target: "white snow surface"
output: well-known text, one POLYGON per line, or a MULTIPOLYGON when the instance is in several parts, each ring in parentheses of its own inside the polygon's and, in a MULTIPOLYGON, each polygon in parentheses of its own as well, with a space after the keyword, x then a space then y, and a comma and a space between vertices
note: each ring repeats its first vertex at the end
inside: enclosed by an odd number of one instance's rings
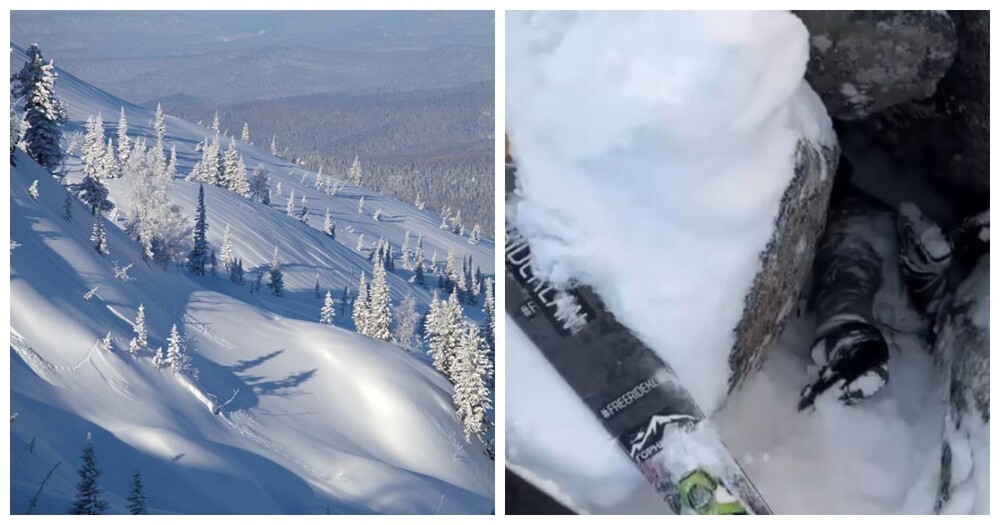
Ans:
MULTIPOLYGON (((283 186, 307 197, 314 218, 329 206, 339 228, 352 225, 355 234, 339 231, 336 243, 321 233, 322 219, 305 225, 283 214, 284 198, 274 198, 273 210, 216 187, 205 186, 210 244, 218 250, 226 223, 231 225, 234 251, 248 269, 269 262, 275 243, 279 245, 287 293, 282 299, 231 285, 226 277, 195 277, 174 267, 167 271, 142 263, 137 246, 119 227, 106 224, 110 255, 101 259, 89 243, 93 219, 80 203, 74 203, 72 223, 62 220, 65 189, 21 151, 10 177, 11 239, 20 245, 10 253, 11 399, 11 512, 23 513, 47 471, 61 462, 42 492, 36 513, 65 513, 74 494, 80 455, 88 432, 92 433, 104 492, 113 513, 123 513, 133 469, 141 468, 151 513, 488 513, 493 506, 493 466, 478 443, 467 443, 453 411, 451 385, 423 357, 354 333, 350 315, 337 315, 334 327, 318 323, 322 300, 312 297, 315 276, 337 296, 349 278, 354 290, 359 271, 372 272, 366 256, 351 249, 359 233, 371 240, 386 237, 398 248, 407 230, 422 235, 428 257, 436 249, 441 261, 449 248, 470 253, 486 275, 493 272, 492 241, 470 247, 466 239, 438 229, 439 216, 347 184, 332 198, 314 191, 312 176, 301 185, 303 171, 250 145, 238 143, 250 169, 262 162, 283 186), (172 324, 197 340, 192 363, 200 369, 200 379, 186 380, 152 367, 149 351, 134 360, 126 353, 138 304, 144 304, 151 349, 164 346, 172 324), (128 283, 115 279, 111 261, 133 265, 128 283), (94 345, 110 330, 114 349, 108 354, 94 345), (369 204, 367 217, 356 214, 356 201, 362 193, 369 204), (26 189, 37 178, 40 197, 33 201, 26 189), (236 398, 217 415, 211 412, 238 390, 236 398), (382 222, 370 219, 375 206, 383 209, 382 222), (87 302, 83 294, 96 287, 96 294, 87 302)), ((57 91, 70 110, 68 129, 80 128, 88 116, 101 112, 111 135, 120 107, 125 107, 132 135, 151 136, 153 112, 122 101, 60 70, 57 91)), ((169 196, 192 218, 198 185, 182 180, 198 157, 193 148, 210 133, 202 127, 167 116, 166 145, 176 145, 180 167, 169 196)), ((388 277, 395 304, 410 291, 424 310, 431 292, 406 283, 409 273, 399 269, 388 277)), ((121 180, 110 182, 111 198, 122 210, 129 210, 121 180)), ((21 50, 13 48, 10 63, 16 71, 24 61, 21 50)), ((78 159, 70 160, 70 180, 80 179, 78 159)), ((468 307, 466 315, 478 320, 478 307, 468 307)))
POLYGON ((519 190, 514 202, 516 227, 529 239, 537 272, 557 284, 576 282, 594 287, 619 319, 672 364, 701 406, 711 413, 724 400, 729 372, 728 358, 746 295, 759 268, 758 257, 770 239, 783 192, 793 176, 795 146, 803 138, 834 145, 831 124, 819 100, 803 80, 809 45, 806 28, 792 14, 775 12, 722 13, 662 12, 520 13, 507 13, 507 128, 518 169, 519 190))

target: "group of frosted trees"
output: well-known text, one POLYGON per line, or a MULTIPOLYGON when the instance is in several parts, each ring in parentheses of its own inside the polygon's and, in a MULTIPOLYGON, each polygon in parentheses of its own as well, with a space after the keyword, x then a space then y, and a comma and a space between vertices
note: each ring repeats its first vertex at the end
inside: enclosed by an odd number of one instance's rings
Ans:
POLYGON ((133 324, 134 337, 129 341, 128 353, 135 358, 148 351, 152 352, 152 364, 159 369, 165 368, 178 375, 188 375, 194 378, 198 377, 198 370, 192 366, 189 354, 193 350, 191 339, 181 335, 174 323, 167 340, 167 349, 165 354, 161 346, 152 351, 149 344, 144 305, 140 304, 138 308, 136 318, 133 324))
POLYGON ((462 307, 457 298, 457 291, 453 290, 446 301, 439 299, 436 291, 424 322, 424 330, 427 347, 435 368, 445 375, 454 384, 453 397, 457 416, 462 422, 467 440, 473 435, 485 438, 489 425, 488 412, 492 405, 491 390, 493 383, 493 350, 495 342, 492 284, 487 278, 488 291, 483 309, 483 321, 477 326, 464 318, 462 307))
MULTIPOLYGON (((77 471, 78 478, 75 495, 68 513, 74 515, 98 515, 103 514, 109 510, 109 504, 103 497, 103 492, 100 486, 101 471, 98 466, 92 436, 88 433, 85 447, 81 456, 81 464, 77 471)), ((147 508, 145 490, 140 470, 136 469, 133 474, 129 493, 126 499, 127 507, 130 514, 137 515, 147 514, 147 508)))

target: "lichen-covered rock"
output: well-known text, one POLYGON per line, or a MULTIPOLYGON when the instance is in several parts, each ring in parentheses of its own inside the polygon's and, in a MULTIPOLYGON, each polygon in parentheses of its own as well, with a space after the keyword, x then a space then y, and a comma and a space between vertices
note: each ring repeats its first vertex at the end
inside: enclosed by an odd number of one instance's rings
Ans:
POLYGON ((810 31, 811 52, 806 78, 822 99, 832 118, 846 120, 857 120, 901 103, 931 97, 953 61, 956 47, 955 25, 950 17, 943 13, 926 11, 796 11, 810 31))
POLYGON ((734 330, 736 339, 729 358, 731 390, 761 365, 771 344, 781 335, 788 316, 798 299, 812 265, 818 242, 824 228, 829 200, 840 155, 839 148, 818 145, 802 139, 798 145, 794 179, 785 190, 771 239, 760 256, 761 267, 745 300, 742 318, 734 330))

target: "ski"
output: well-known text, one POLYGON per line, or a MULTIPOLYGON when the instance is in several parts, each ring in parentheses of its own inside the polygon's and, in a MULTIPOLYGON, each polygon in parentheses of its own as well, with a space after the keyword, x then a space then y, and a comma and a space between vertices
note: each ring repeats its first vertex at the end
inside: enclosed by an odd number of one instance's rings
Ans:
MULTIPOLYGON (((668 365, 607 312, 594 292, 585 287, 559 291, 533 274, 528 243, 511 224, 507 222, 505 245, 505 308, 507 312, 599 420, 674 512, 680 514, 771 514, 769 507, 716 433, 702 423, 704 415, 668 365)), ((513 188, 513 170, 507 166, 507 189, 513 188)))

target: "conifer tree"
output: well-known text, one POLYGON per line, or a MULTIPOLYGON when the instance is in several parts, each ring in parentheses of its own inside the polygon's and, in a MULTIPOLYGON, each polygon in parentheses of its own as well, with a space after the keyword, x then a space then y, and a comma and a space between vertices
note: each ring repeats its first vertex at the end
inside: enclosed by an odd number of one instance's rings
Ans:
POLYGON ((94 226, 92 230, 91 241, 95 250, 99 254, 103 256, 109 254, 108 250, 106 236, 103 224, 101 217, 97 217, 94 226))
POLYGON ((69 513, 75 515, 95 515, 102 514, 108 510, 109 506, 102 496, 102 491, 99 485, 99 480, 101 472, 97 465, 92 436, 88 431, 86 444, 81 457, 82 463, 77 472, 79 479, 77 483, 77 492, 69 513))
POLYGON ((452 291, 447 301, 432 302, 431 311, 427 319, 426 333, 428 341, 428 346, 435 368, 442 372, 450 381, 455 382, 452 371, 455 358, 461 348, 464 328, 462 310, 455 291, 452 291))
POLYGON ((363 214, 365 202, 364 196, 362 195, 359 200, 358 203, 357 209, 357 213, 362 214, 363 214))
POLYGON ((278 255, 278 249, 275 245, 274 253, 269 272, 269 279, 268 286, 271 290, 272 294, 279 297, 283 296, 284 287, 283 276, 278 255))
POLYGON ((273 134, 272 139, 272 140, 270 144, 270 151, 271 155, 276 157, 278 156, 278 152, 276 144, 276 138, 273 134))
POLYGON ((250 132, 249 130, 248 123, 244 122, 241 134, 241 141, 247 144, 251 144, 250 132))
POLYGON ((162 347, 158 347, 154 353, 152 359, 152 363, 156 369, 162 369, 165 365, 165 357, 163 353, 162 347))
POLYGON ((363 272, 360 275, 357 294, 354 300, 354 304, 352 317, 355 324, 357 333, 361 335, 368 335, 367 324, 369 308, 369 297, 367 280, 363 272))
POLYGON ((36 178, 28 188, 28 194, 33 200, 37 200, 39 195, 38 188, 38 181, 36 178))
POLYGON ((301 199, 301 210, 299 214, 299 219, 304 223, 308 223, 308 213, 307 200, 304 194, 301 199))
POLYGON ((320 287, 320 278, 318 273, 316 277, 314 285, 314 296, 317 300, 318 299, 322 297, 320 287))
POLYGON ((323 232, 327 235, 335 239, 336 239, 336 228, 335 224, 332 220, 329 208, 327 208, 326 213, 324 219, 323 228, 323 232))
POLYGON ((477 222, 473 228, 471 232, 469 237, 468 244, 475 245, 480 243, 481 231, 480 226, 477 222))
POLYGON ((322 167, 321 165, 316 175, 314 186, 315 189, 320 190, 322 186, 323 175, 322 172, 322 167))
POLYGON ((64 154, 61 145, 61 126, 66 122, 66 114, 61 100, 56 96, 55 85, 58 76, 51 61, 45 61, 37 44, 31 43, 26 51, 27 59, 22 68, 12 79, 15 84, 12 91, 13 96, 22 100, 24 109, 24 120, 28 123, 23 135, 26 153, 48 171, 59 176, 64 154))
POLYGON ((100 113, 95 117, 88 117, 86 123, 86 133, 84 139, 82 154, 82 172, 84 176, 99 179, 103 177, 101 166, 104 156, 104 132, 103 123, 100 113))
POLYGON ((140 471, 137 468, 134 472, 131 486, 129 494, 127 498, 128 508, 132 515, 143 515, 147 514, 146 509, 146 498, 140 471))
POLYGON ((396 326, 394 335, 396 341, 400 346, 409 350, 413 350, 417 348, 416 331, 420 319, 416 309, 416 301, 412 294, 408 294, 396 308, 395 315, 396 326))
POLYGON ((131 152, 131 142, 128 133, 128 126, 124 107, 121 107, 120 116, 117 128, 117 159, 120 166, 125 166, 129 159, 129 156, 131 152))
POLYGON ((163 111, 161 106, 158 102, 154 117, 154 130, 156 141, 156 148, 165 158, 165 124, 163 111))
POLYGON ((453 399, 456 410, 456 415, 462 422, 467 442, 473 435, 482 436, 486 431, 485 423, 488 411, 491 407, 490 394, 484 380, 490 368, 490 363, 485 357, 482 342, 477 328, 471 324, 467 323, 461 331, 462 335, 460 346, 455 356, 452 373, 454 382, 453 399))
POLYGON ((295 193, 293 188, 289 194, 288 200, 286 204, 286 214, 291 217, 295 217, 295 193))
POLYGON ((12 100, 10 107, 10 166, 16 166, 16 157, 15 153, 21 138, 21 125, 22 117, 20 113, 16 108, 16 104, 12 100))
POLYGON ((236 148, 235 139, 230 138, 229 146, 223 156, 222 169, 222 183, 223 187, 235 192, 238 184, 237 180, 238 176, 237 172, 239 156, 238 152, 236 148))
POLYGON ((108 199, 109 193, 107 188, 101 180, 95 176, 87 175, 78 183, 71 186, 73 190, 91 209, 92 214, 96 215, 100 212, 110 211, 114 206, 108 199))
POLYGON ((384 341, 390 341, 392 337, 390 328, 392 323, 391 310, 391 297, 386 275, 386 268, 378 260, 373 269, 373 275, 371 283, 371 291, 369 297, 369 308, 366 323, 367 336, 384 341))
POLYGON ((168 368, 175 374, 182 374, 190 371, 190 359, 187 353, 186 345, 177 328, 176 324, 173 324, 170 334, 167 340, 168 346, 165 363, 168 368))
POLYGON ((120 167, 117 161, 114 144, 112 138, 109 137, 105 146, 99 167, 100 175, 102 179, 117 178, 121 175, 120 167))
POLYGON ((356 246, 356 250, 360 252, 363 249, 364 245, 364 233, 360 233, 362 234, 359 234, 358 241, 356 246))
POLYGON ((232 245, 230 226, 227 222, 219 256, 219 261, 224 269, 228 271, 233 260, 232 245))
POLYGON ((134 333, 137 335, 129 341, 129 353, 134 357, 138 356, 139 351, 146 349, 148 344, 145 322, 144 306, 140 303, 137 313, 133 328, 134 333))
POLYGON ((356 156, 349 170, 349 181, 356 186, 361 187, 363 179, 362 170, 358 157, 356 156))
POLYGON ((324 324, 333 324, 335 313, 334 305, 331 293, 327 291, 321 311, 320 318, 320 322, 324 324))
POLYGON ((216 134, 221 133, 221 129, 219 120, 218 111, 216 111, 213 118, 212 124, 210 129, 216 134))
POLYGON ((210 261, 209 244, 208 246, 207 235, 208 225, 206 217, 206 211, 204 195, 204 189, 203 184, 199 186, 198 202, 196 211, 196 215, 193 246, 189 254, 187 266, 189 270, 196 275, 203 276, 210 261))

